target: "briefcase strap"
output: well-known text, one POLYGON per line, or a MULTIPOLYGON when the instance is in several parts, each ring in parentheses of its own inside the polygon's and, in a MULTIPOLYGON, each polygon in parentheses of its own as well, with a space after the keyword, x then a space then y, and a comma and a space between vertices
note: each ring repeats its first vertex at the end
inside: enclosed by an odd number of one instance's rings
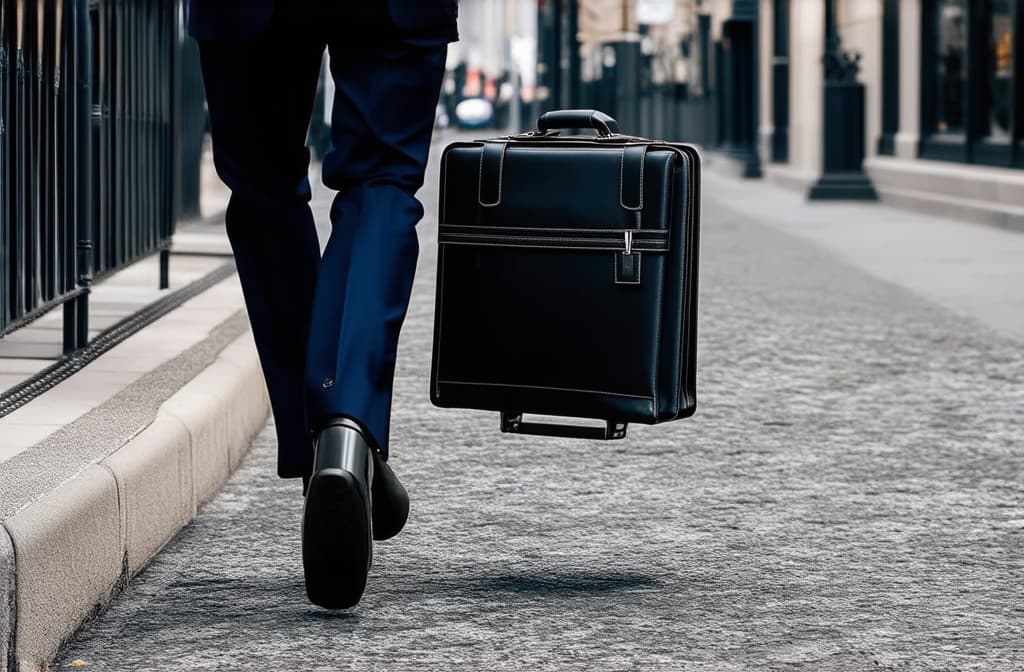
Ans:
MULTIPOLYGON (((625 247, 621 255, 615 255, 612 260, 615 285, 639 285, 641 281, 642 257, 639 244, 634 251, 632 243, 634 236, 641 234, 644 203, 644 173, 648 146, 644 144, 623 146, 621 150, 620 173, 620 206, 635 215, 635 229, 625 231, 624 239, 625 247)), ((480 153, 480 163, 478 175, 478 204, 484 208, 494 208, 501 205, 505 158, 509 143, 502 140, 484 141, 480 153)), ((471 236, 453 233, 444 242, 460 242, 465 245, 474 242, 471 236)), ((506 242, 485 241, 477 237, 476 244, 491 245, 509 244, 513 237, 507 236, 506 242)), ((518 246, 539 246, 535 243, 528 244, 520 234, 515 237, 518 246)), ((565 119, 578 121, 581 117, 567 114, 565 119)), ((541 125, 542 132, 548 131, 541 125)))
POLYGON ((644 167, 648 146, 644 145, 623 146, 620 170, 620 205, 626 210, 635 213, 635 231, 625 233, 625 248, 622 254, 614 256, 614 276, 616 285, 639 285, 641 280, 642 256, 639 251, 639 247, 633 245, 633 238, 642 233, 642 213, 644 205, 644 167))
POLYGON ((502 188, 504 173, 504 161, 507 148, 507 143, 499 141, 486 141, 481 149, 478 179, 478 201, 481 206, 487 208, 497 207, 501 204, 502 188))
POLYGON ((643 192, 644 188, 644 164, 648 147, 644 145, 630 145, 622 148, 622 153, 620 169, 620 205, 625 209, 630 211, 639 212, 643 210, 644 204, 643 192))

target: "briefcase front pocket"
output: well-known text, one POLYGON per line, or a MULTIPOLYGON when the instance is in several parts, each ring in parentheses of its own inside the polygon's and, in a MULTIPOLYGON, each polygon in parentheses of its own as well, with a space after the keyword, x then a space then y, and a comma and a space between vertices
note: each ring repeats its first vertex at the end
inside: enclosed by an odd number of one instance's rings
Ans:
POLYGON ((661 294, 670 239, 666 230, 586 229, 442 225, 439 230, 439 294, 436 342, 444 345, 435 358, 435 402, 505 411, 527 408, 532 412, 567 416, 584 410, 586 416, 650 422, 654 416, 661 328, 661 294))

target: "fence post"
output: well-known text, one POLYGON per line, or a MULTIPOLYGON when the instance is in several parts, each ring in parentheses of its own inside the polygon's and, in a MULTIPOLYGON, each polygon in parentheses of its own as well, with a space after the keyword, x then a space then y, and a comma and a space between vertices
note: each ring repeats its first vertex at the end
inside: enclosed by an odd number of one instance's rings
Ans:
POLYGON ((183 78, 182 72, 184 4, 176 1, 164 3, 165 11, 164 18, 171 30, 162 31, 169 36, 165 53, 168 80, 171 84, 168 96, 169 123, 166 128, 167 138, 171 152, 164 172, 165 188, 164 193, 171 195, 165 206, 160 227, 160 235, 164 244, 160 252, 160 290, 169 288, 170 239, 182 209, 183 181, 183 152, 182 143, 177 141, 183 137, 184 114, 182 102, 183 78))
MULTIPOLYGON (((73 0, 74 30, 73 34, 74 56, 73 79, 75 92, 72 106, 74 117, 74 163, 76 170, 76 193, 73 210, 77 237, 77 259, 78 283, 83 291, 72 301, 73 343, 65 343, 65 351, 78 349, 88 343, 89 307, 89 290, 92 280, 93 255, 92 226, 93 211, 92 196, 94 190, 91 131, 92 101, 91 91, 92 69, 92 40, 89 10, 89 0, 73 0)), ((67 326, 68 315, 66 311, 65 316, 67 326)))

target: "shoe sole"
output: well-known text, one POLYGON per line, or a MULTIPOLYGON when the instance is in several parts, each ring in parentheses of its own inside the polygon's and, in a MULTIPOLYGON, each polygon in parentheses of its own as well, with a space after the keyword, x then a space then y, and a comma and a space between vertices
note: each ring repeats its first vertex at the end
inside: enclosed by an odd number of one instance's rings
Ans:
POLYGON ((372 558, 372 543, 368 507, 355 477, 343 469, 327 469, 317 473, 311 480, 305 502, 302 531, 302 550, 307 598, 314 604, 329 609, 343 609, 355 606, 363 595, 372 558))

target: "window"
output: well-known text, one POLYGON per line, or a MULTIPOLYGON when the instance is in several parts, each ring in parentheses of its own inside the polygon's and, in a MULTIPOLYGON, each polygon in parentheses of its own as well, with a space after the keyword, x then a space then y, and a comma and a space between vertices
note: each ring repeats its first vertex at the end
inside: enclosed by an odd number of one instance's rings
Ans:
POLYGON ((937 46, 933 67, 936 89, 936 103, 934 131, 940 133, 962 133, 964 129, 964 115, 967 65, 966 6, 965 0, 941 0, 936 18, 937 46))
POLYGON ((1013 42, 1014 38, 1013 21, 1009 0, 998 0, 992 3, 992 10, 988 17, 987 35, 988 41, 984 66, 987 77, 987 88, 986 113, 983 118, 984 135, 1000 141, 1008 142, 1012 136, 1011 122, 1013 71, 1013 42))
POLYGON ((1020 103, 1024 80, 1019 63, 1021 17, 1024 13, 1024 0, 925 0, 923 4, 922 49, 922 137, 920 151, 921 157, 1000 165, 1024 165, 1024 154, 1021 150, 1021 117, 1024 112, 1020 103))

